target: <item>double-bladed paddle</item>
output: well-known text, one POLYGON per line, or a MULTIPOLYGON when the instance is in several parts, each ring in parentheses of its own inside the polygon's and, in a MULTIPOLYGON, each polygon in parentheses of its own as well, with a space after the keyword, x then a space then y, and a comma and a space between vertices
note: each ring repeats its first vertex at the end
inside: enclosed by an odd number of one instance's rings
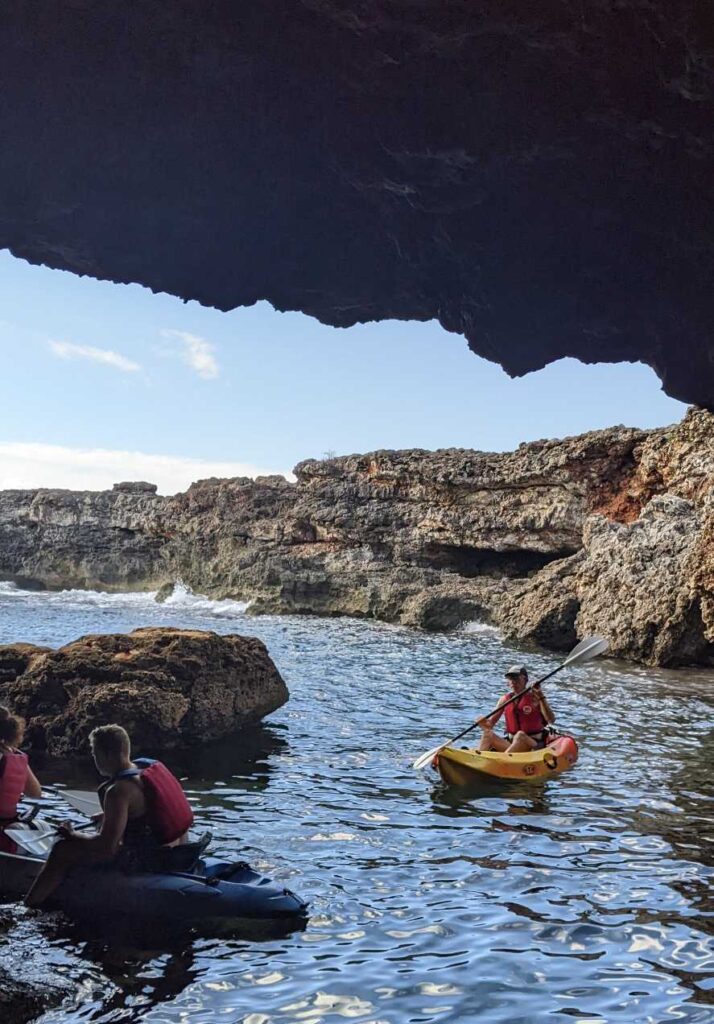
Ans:
POLYGON ((475 722, 456 736, 419 756, 413 763, 413 768, 419 770, 425 767, 443 748, 452 744, 465 735, 484 723, 494 715, 501 712, 509 705, 559 672, 567 666, 588 661, 605 652, 609 646, 607 641, 597 637, 588 637, 583 640, 574 648, 560 665, 543 677, 530 684, 520 693, 514 695, 475 722))

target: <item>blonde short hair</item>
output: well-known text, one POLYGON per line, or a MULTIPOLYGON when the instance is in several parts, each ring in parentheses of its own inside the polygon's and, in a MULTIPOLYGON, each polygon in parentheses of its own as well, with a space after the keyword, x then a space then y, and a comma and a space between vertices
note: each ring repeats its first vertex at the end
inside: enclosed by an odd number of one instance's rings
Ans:
POLYGON ((98 753, 103 756, 113 758, 125 756, 130 757, 131 745, 129 736, 124 728, 117 724, 111 724, 95 728, 90 734, 89 739, 91 749, 93 754, 98 753))

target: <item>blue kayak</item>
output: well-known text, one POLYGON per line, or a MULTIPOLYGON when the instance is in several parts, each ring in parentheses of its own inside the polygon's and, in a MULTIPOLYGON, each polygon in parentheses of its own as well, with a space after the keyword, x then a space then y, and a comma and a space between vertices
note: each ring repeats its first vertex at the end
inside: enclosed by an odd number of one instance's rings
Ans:
MULTIPOLYGON (((232 863, 212 857, 203 857, 190 872, 127 872, 111 867, 81 868, 73 870, 54 895, 47 909, 59 909, 75 921, 96 924, 99 919, 111 924, 112 929, 127 930, 147 925, 174 930, 178 927, 205 932, 266 923, 280 924, 292 930, 304 927, 308 916, 308 904, 295 894, 255 871, 246 863, 232 863)), ((0 853, 0 895, 18 898, 23 895, 42 866, 40 858, 0 853)))

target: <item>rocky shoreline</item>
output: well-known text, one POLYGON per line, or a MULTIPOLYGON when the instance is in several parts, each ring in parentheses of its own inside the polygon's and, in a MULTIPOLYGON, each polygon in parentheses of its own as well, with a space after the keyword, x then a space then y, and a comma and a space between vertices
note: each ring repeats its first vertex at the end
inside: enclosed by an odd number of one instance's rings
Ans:
POLYGON ((0 492, 0 577, 26 587, 155 590, 165 597, 178 577, 198 594, 250 601, 253 612, 365 616, 427 629, 449 629, 468 619, 494 623, 512 640, 564 650, 587 631, 607 635, 614 655, 649 665, 714 664, 714 415, 693 408, 679 425, 650 431, 617 427, 572 438, 528 443, 509 453, 484 453, 465 449, 389 451, 299 463, 294 484, 281 477, 200 480, 183 493, 163 498, 150 483, 119 484, 110 492, 38 490, 0 492))

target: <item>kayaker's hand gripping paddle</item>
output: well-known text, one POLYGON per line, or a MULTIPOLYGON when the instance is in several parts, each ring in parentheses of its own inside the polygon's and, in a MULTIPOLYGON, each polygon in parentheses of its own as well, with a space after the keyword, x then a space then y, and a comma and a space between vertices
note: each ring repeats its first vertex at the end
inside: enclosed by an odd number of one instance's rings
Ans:
POLYGON ((506 707, 556 674, 567 666, 588 661, 607 651, 608 644, 606 640, 596 637, 588 637, 581 641, 570 653, 562 664, 543 677, 528 685, 520 694, 516 694, 496 707, 488 714, 479 719, 456 736, 419 756, 413 763, 413 768, 419 770, 427 766, 443 748, 452 744, 465 735, 484 723, 495 714, 503 711, 506 707))

